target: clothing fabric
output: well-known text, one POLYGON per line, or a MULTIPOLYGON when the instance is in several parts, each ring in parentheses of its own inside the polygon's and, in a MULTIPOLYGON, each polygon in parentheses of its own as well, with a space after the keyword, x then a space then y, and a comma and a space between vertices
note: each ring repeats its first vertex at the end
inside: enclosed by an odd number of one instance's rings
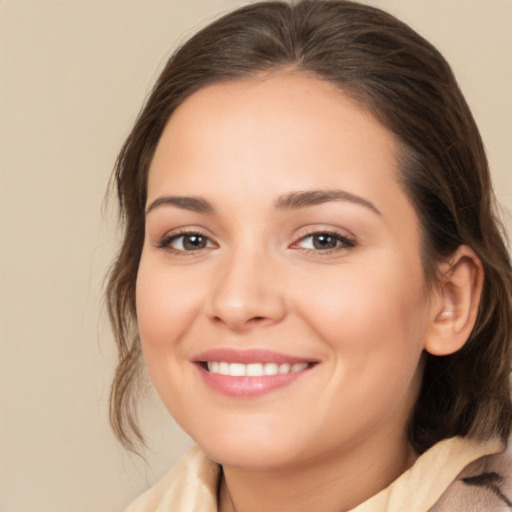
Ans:
MULTIPOLYGON (((512 449, 503 452, 503 443, 499 440, 478 442, 456 437, 438 443, 419 457, 415 464, 385 489, 349 512, 509 512, 512 508, 512 449)), ((219 465, 207 458, 199 447, 193 446, 171 471, 152 488, 138 498, 127 508, 125 512, 217 512, 217 494, 221 471, 219 465)))

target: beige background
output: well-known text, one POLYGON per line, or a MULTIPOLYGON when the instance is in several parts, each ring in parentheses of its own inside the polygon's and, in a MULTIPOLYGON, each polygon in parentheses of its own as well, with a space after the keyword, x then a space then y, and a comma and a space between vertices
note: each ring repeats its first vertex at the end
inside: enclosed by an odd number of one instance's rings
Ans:
MULTIPOLYGON (((143 414, 150 445, 145 461, 123 452, 109 430, 107 415, 108 388, 114 365, 113 343, 101 309, 101 283, 114 247, 113 214, 101 215, 102 199, 116 153, 156 73, 171 48, 213 15, 245 2, 233 0, 175 0, 159 1, 83 0, 0 1, 0 68, 1 206, 0 321, 1 349, 0 398, 0 512, 96 512, 119 511, 170 466, 189 441, 173 424, 155 398, 151 396, 143 414)), ((371 3, 396 13, 438 46, 452 64, 480 126, 488 151, 499 198, 509 209, 512 205, 512 97, 512 0, 376 0, 371 3)))

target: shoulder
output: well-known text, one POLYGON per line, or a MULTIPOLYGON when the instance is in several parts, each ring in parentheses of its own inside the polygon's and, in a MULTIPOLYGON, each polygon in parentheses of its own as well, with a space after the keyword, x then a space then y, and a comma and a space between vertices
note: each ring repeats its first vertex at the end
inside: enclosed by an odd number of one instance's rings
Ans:
POLYGON ((172 512, 176 511, 183 512, 217 512, 217 490, 220 473, 220 466, 211 460, 196 446, 192 446, 185 455, 159 482, 139 497, 127 508, 124 512, 172 512))
POLYGON ((467 465, 446 490, 430 512, 508 512, 512 511, 512 448, 510 444, 504 452, 497 454, 484 456, 467 465))

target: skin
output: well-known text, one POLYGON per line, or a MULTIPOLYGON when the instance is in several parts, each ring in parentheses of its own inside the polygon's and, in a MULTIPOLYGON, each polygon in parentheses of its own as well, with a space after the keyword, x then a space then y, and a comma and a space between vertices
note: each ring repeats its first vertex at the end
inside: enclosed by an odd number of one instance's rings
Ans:
MULTIPOLYGON (((436 347, 439 353, 452 351, 465 341, 466 331, 458 326, 458 346, 453 342, 455 315, 441 311, 448 301, 457 305, 461 289, 452 284, 429 296, 420 257, 420 232, 417 215, 397 179, 397 144, 390 132, 357 104, 327 83, 295 73, 280 73, 254 80, 209 86, 193 94, 173 113, 159 142, 149 173, 145 240, 137 280, 137 314, 144 356, 154 386, 173 417, 209 456, 223 465, 224 474, 220 491, 220 510, 255 511, 349 510, 384 488, 414 462, 416 456, 406 439, 406 430, 421 379, 421 357, 425 348, 436 347), (291 384, 256 397, 227 396, 206 384, 193 358, 203 351, 216 348, 265 349, 301 358, 316 363, 291 384), (295 208, 276 208, 276 202, 292 192, 341 190, 346 196, 295 208), (208 211, 192 211, 189 203, 169 204, 166 196, 197 197, 209 203, 208 211), (328 233, 329 250, 318 244, 318 233, 328 233), (194 248, 189 232, 201 235, 202 247, 194 248)), ((481 275, 469 251, 461 253, 459 278, 465 282, 481 275)), ((478 289, 469 285, 470 297, 478 297, 478 289)), ((466 320, 471 323, 474 307, 466 320)))

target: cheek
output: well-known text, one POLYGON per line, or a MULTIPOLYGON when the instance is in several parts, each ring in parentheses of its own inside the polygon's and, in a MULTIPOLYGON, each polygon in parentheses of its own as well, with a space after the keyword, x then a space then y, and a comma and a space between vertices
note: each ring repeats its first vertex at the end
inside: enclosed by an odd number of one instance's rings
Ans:
POLYGON ((310 325, 314 325, 318 335, 329 347, 333 362, 332 375, 337 376, 326 383, 326 390, 332 385, 330 396, 337 398, 328 406, 335 410, 339 395, 345 396, 350 409, 358 410, 362 417, 367 418, 369 427, 389 415, 391 411, 401 410, 405 419, 416 398, 421 377, 419 367, 429 316, 429 307, 423 284, 423 274, 421 268, 403 268, 403 273, 383 268, 373 273, 367 265, 364 271, 360 272, 353 268, 340 280, 331 279, 328 292, 310 294, 309 305, 304 307, 304 311, 308 311, 310 325))
POLYGON ((180 391, 184 382, 184 346, 181 342, 187 333, 197 314, 199 301, 198 288, 190 285, 190 281, 180 278, 175 271, 171 274, 168 269, 154 258, 146 258, 143 253, 137 278, 136 293, 137 320, 144 360, 149 375, 156 391, 171 414, 178 420, 187 406, 187 400, 180 391))
POLYGON ((410 360, 412 365, 416 363, 422 349, 429 316, 429 305, 424 286, 423 272, 420 263, 411 265, 404 261, 394 262, 386 264, 374 265, 369 264, 336 269, 327 279, 316 280, 301 288, 309 291, 301 294, 301 313, 328 344, 333 352, 337 352, 341 359, 352 357, 363 365, 398 366, 401 361, 410 360), (318 286, 319 282, 329 283, 329 286, 318 286))
POLYGON ((142 344, 145 355, 153 351, 169 350, 183 335, 197 311, 199 299, 197 287, 191 286, 189 282, 181 280, 176 277, 176 271, 172 274, 162 265, 150 258, 146 258, 143 253, 137 277, 136 294, 137 321, 142 344))

